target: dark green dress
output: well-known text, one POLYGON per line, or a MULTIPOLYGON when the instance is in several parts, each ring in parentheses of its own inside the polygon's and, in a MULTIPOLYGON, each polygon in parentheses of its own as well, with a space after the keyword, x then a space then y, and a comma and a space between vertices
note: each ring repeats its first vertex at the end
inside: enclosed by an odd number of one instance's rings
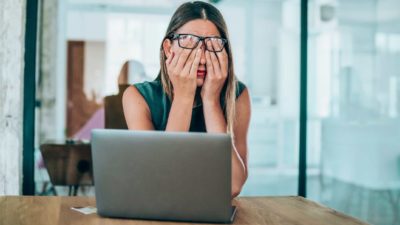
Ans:
MULTIPOLYGON (((160 80, 153 80, 155 81, 133 84, 144 98, 147 103, 151 113, 152 120, 155 130, 165 130, 166 127, 171 106, 171 102, 167 95, 164 91, 160 80)), ((205 123, 202 104, 199 104, 193 108, 192 113, 192 117, 189 131, 198 132, 206 132, 206 128, 205 123)), ((238 81, 237 84, 236 94, 236 98, 238 98, 245 88, 245 86, 242 82, 238 81)), ((221 95, 221 106, 224 108, 225 105, 223 95, 221 95)), ((222 92, 226 91, 223 88, 222 92)))

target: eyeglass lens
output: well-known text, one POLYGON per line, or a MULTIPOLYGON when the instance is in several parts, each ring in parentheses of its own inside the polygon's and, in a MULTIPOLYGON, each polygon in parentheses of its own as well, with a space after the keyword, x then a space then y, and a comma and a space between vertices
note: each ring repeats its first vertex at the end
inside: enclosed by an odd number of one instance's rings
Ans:
MULTIPOLYGON (((204 43, 208 51, 221 51, 224 47, 225 42, 222 38, 214 37, 208 37, 204 39, 204 43)), ((195 48, 199 42, 200 38, 196 36, 190 35, 180 35, 178 38, 179 43, 180 47, 191 49, 195 48)))

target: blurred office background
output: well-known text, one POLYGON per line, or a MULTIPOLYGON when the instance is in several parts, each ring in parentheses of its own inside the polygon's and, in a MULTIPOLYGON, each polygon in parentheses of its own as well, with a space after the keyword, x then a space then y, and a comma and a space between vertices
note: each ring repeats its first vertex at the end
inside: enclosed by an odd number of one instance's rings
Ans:
MULTIPOLYGON (((400 0, 309 0, 308 11, 308 76, 307 197, 335 209, 373 224, 400 224, 400 0)), ((52 185, 40 152, 40 146, 45 143, 63 143, 68 139, 74 139, 73 143, 90 142, 88 132, 92 127, 104 127, 104 97, 118 94, 120 73, 128 74, 125 84, 155 79, 159 69, 159 48, 171 15, 184 0, 56 0, 51 1, 40 1, 38 31, 38 71, 36 79, 35 160, 35 185, 37 195, 68 194, 68 188, 52 185)), ((237 77, 247 85, 251 94, 252 106, 252 116, 249 137, 249 177, 241 196, 280 195, 297 195, 298 183, 299 131, 300 25, 300 0, 209 0, 221 11, 227 22, 231 40, 237 77)), ((77 189, 77 195, 94 195, 91 186, 77 189)))

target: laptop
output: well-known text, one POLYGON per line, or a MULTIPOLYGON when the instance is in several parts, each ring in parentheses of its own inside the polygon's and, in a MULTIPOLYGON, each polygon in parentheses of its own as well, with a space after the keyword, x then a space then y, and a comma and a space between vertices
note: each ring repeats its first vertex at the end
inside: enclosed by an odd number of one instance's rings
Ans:
POLYGON ((100 129, 94 129, 92 133, 92 148, 93 166, 97 211, 100 216, 108 217, 195 222, 232 223, 237 209, 231 205, 231 137, 226 134, 217 134, 186 132, 140 131, 100 129))

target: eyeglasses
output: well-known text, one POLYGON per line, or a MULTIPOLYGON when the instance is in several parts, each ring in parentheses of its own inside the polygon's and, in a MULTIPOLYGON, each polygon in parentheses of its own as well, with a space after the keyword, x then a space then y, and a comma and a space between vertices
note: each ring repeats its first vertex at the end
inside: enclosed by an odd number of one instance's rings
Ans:
POLYGON ((203 42, 207 50, 211 52, 219 52, 223 51, 224 47, 227 42, 227 40, 223 38, 219 37, 203 37, 191 34, 177 34, 173 33, 168 36, 171 40, 178 40, 178 43, 181 48, 190 49, 195 49, 200 41, 204 41, 203 42))

